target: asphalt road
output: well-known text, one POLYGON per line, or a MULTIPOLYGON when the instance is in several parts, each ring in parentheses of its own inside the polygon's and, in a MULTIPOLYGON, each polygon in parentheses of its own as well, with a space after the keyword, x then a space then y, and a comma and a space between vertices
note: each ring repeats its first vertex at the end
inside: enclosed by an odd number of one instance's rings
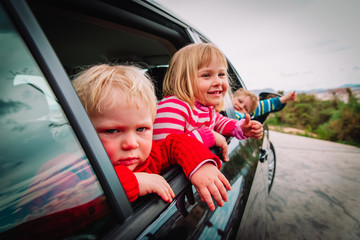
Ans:
POLYGON ((272 190, 268 199, 267 212, 267 239, 273 240, 278 239, 336 239, 347 240, 360 239, 360 148, 331 142, 270 131, 270 136, 275 148, 277 159, 277 166, 275 179, 272 190))

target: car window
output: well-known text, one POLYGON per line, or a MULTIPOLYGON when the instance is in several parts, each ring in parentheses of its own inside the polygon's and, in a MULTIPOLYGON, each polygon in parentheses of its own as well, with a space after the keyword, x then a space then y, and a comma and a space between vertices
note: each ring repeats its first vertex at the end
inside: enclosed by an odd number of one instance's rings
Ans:
POLYGON ((0 188, 0 239, 52 239, 56 238, 95 239, 101 236, 111 228, 115 222, 103 191, 92 168, 55 96, 21 38, 12 25, 2 7, 0 5, 0 57, 2 62, 0 68, 0 188))

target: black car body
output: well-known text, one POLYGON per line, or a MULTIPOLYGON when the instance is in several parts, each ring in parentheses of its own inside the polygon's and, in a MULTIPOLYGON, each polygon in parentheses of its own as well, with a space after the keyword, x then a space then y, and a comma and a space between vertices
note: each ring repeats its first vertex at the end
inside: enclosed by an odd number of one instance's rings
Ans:
MULTIPOLYGON (((171 204, 164 203, 159 197, 152 195, 141 198, 134 203, 129 203, 107 155, 71 84, 72 77, 84 67, 99 63, 136 63, 151 75, 157 87, 157 96, 161 98, 161 81, 171 56, 180 48, 190 43, 209 40, 190 26, 170 14, 155 2, 145 1, 86 0, 1 0, 0 11, 0 128, 1 135, 0 148, 0 239, 224 239, 263 239, 265 235, 265 206, 268 193, 268 156, 275 157, 266 125, 264 125, 264 137, 260 140, 249 139, 240 141, 234 138, 228 138, 230 162, 223 164, 221 170, 232 185, 232 190, 228 192, 229 202, 211 212, 181 171, 176 167, 163 174, 177 195, 171 204)), ((236 88, 246 86, 229 61, 229 72, 236 88)), ((222 114, 235 119, 229 94, 226 95, 227 107, 222 114)))

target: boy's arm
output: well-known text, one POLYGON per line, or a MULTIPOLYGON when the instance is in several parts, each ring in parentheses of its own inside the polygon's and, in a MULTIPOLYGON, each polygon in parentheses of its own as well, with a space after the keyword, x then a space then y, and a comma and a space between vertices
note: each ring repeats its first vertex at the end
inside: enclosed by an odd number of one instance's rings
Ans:
POLYGON ((209 148, 215 146, 215 138, 213 134, 211 129, 207 127, 198 128, 189 132, 188 125, 191 125, 194 121, 191 114, 192 110, 189 105, 176 98, 171 97, 165 99, 161 101, 158 105, 157 113, 155 118, 153 132, 153 139, 157 142, 164 140, 168 135, 173 133, 178 134, 186 134, 196 139, 204 144, 209 148))
POLYGON ((130 202, 134 201, 138 198, 139 194, 139 184, 136 177, 134 173, 125 166, 122 165, 118 165, 114 167, 116 173, 119 179, 128 198, 130 202))
POLYGON ((246 113, 238 112, 240 111, 235 110, 235 114, 238 120, 244 119, 246 117, 246 113))
POLYGON ((117 175, 130 202, 134 202, 139 196, 144 196, 151 193, 155 193, 159 195, 163 200, 170 203, 175 195, 169 184, 167 182, 163 177, 157 174, 153 174, 145 172, 135 172, 135 173, 130 170, 125 166, 121 165, 114 166, 114 168, 117 175))
POLYGON ((282 104, 284 104, 290 101, 296 101, 297 99, 296 92, 294 91, 292 92, 290 92, 285 95, 280 97, 280 100, 282 104))
POLYGON ((279 97, 275 97, 277 98, 272 98, 259 101, 256 110, 252 113, 252 117, 256 117, 273 111, 283 106, 283 103, 281 102, 279 97))
POLYGON ((168 182, 160 175, 155 173, 140 172, 136 172, 134 173, 139 183, 139 196, 143 196, 148 194, 155 193, 161 197, 165 202, 172 202, 172 200, 175 196, 175 195, 168 182))

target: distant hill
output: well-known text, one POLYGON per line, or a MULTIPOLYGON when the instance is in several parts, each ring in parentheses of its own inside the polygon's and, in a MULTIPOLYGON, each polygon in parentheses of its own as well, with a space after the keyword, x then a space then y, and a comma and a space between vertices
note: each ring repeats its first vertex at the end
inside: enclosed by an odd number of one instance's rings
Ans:
POLYGON ((277 93, 277 91, 271 88, 264 88, 266 89, 261 89, 249 90, 251 91, 258 95, 262 92, 266 92, 277 93))
POLYGON ((350 88, 348 87, 355 88, 359 88, 360 86, 360 84, 346 84, 339 87, 340 88, 350 88))
MULTIPOLYGON (((345 84, 336 88, 322 88, 306 90, 294 90, 298 93, 316 93, 327 92, 330 90, 332 90, 344 88, 353 88, 357 89, 360 88, 360 84, 345 84)), ((249 90, 257 94, 261 93, 262 92, 272 92, 276 93, 278 91, 271 88, 263 88, 265 89, 261 89, 249 90)), ((287 91, 284 92, 287 93, 287 91)))
MULTIPOLYGON (((333 99, 335 94, 341 101, 347 102, 348 98, 348 94, 346 90, 346 88, 351 88, 352 91, 355 97, 359 100, 360 100, 360 84, 345 84, 336 88, 332 88, 322 89, 324 88, 319 89, 301 90, 296 90, 297 93, 303 93, 315 95, 316 97, 320 99, 325 100, 333 99)), ((276 93, 277 91, 271 88, 263 88, 265 89, 260 89, 250 90, 256 93, 258 95, 262 92, 271 92, 276 93)), ((287 93, 286 90, 285 93, 287 93)))

